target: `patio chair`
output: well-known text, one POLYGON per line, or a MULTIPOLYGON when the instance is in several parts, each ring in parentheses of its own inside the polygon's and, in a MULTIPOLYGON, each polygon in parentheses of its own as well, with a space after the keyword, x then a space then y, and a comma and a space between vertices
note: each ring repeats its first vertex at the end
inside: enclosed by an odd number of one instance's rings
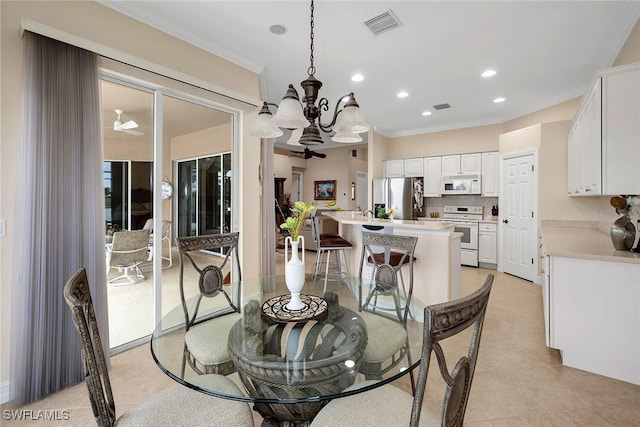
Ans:
MULTIPOLYGON (((98 426, 136 426, 147 425, 152 426, 169 425, 173 426, 208 425, 226 426, 233 425, 254 426, 253 417, 248 403, 224 400, 199 392, 178 384, 156 394, 117 417, 106 361, 91 296, 86 271, 83 267, 66 282, 64 289, 64 297, 71 310, 75 325, 83 343, 81 349, 85 378, 93 413, 98 426)), ((204 375, 196 378, 191 382, 204 388, 212 388, 228 390, 229 394, 238 395, 241 391, 229 378, 219 375, 204 375)))
MULTIPOLYGON (((167 266, 163 266, 163 268, 170 268, 172 265, 172 250, 170 236, 170 232, 172 221, 164 220, 162 221, 161 240, 162 242, 167 241, 168 245, 168 256, 162 256, 162 259, 170 262, 167 266)), ((151 261, 153 252, 152 248, 155 235, 153 231, 153 218, 148 219, 142 229, 147 229, 151 231, 149 242, 149 261, 151 261)))
POLYGON ((148 245, 150 230, 135 230, 133 231, 120 231, 113 234, 112 244, 107 247, 106 259, 107 263, 107 275, 112 267, 116 267, 123 274, 110 280, 109 283, 113 283, 126 278, 130 284, 137 283, 147 278, 140 268, 141 264, 148 261, 148 245), (130 276, 129 269, 134 269, 136 273, 136 277, 130 276))
MULTIPOLYGON (((311 423, 311 427, 346 425, 408 425, 412 427, 420 425, 462 426, 475 370, 485 314, 494 277, 490 273, 481 288, 466 297, 440 304, 425 307, 422 352, 416 390, 413 396, 390 384, 344 398, 334 399, 321 410, 311 423), (440 373, 446 385, 440 414, 434 413, 422 407, 432 351, 435 353, 440 373), (454 365, 446 362, 447 354, 451 357, 452 352, 444 350, 440 343, 449 339, 473 326, 472 334, 456 337, 455 341, 468 340, 467 351, 454 365), (448 366, 454 366, 450 373, 448 366)), ((364 387, 371 383, 366 381, 351 387, 364 387)))

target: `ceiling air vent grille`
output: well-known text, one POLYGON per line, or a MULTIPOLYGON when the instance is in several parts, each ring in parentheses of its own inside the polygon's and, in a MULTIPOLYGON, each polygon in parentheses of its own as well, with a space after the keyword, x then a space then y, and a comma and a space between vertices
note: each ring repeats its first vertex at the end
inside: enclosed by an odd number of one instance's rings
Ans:
POLYGON ((445 103, 441 104, 435 105, 432 107, 436 110, 440 110, 450 108, 450 105, 448 103, 445 103))
POLYGON ((402 24, 392 10, 390 10, 369 19, 364 22, 365 26, 375 35, 378 35, 383 32, 389 30, 396 28, 402 25, 402 24))

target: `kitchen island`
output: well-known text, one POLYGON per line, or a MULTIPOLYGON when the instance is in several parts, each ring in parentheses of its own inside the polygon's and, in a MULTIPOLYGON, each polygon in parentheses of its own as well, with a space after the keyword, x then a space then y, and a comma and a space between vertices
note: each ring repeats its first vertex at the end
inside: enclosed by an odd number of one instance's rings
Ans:
MULTIPOLYGON (((454 224, 450 222, 379 219, 367 217, 359 213, 351 212, 325 211, 323 215, 338 222, 340 234, 353 244, 353 249, 347 252, 348 266, 350 273, 357 276, 362 249, 362 236, 363 226, 385 226, 384 232, 392 234, 418 237, 415 251, 413 295, 421 301, 428 305, 448 301, 460 297, 460 241, 461 233, 454 232, 454 224)), ((404 277, 409 278, 405 272, 404 277)))

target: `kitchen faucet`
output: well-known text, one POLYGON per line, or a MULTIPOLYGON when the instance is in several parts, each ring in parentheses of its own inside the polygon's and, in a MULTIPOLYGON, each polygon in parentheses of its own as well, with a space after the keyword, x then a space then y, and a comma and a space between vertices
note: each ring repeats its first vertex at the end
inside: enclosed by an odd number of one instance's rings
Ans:
POLYGON ((362 214, 362 215, 366 217, 370 212, 371 214, 372 219, 374 216, 374 212, 372 210, 368 210, 364 211, 363 209, 362 214))

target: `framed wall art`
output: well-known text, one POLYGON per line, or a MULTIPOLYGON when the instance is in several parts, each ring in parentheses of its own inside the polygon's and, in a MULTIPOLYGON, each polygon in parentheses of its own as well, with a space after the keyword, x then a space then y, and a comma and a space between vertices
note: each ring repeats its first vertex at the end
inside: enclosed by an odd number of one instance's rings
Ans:
POLYGON ((322 181, 314 181, 314 200, 336 200, 336 180, 324 180, 322 181))

